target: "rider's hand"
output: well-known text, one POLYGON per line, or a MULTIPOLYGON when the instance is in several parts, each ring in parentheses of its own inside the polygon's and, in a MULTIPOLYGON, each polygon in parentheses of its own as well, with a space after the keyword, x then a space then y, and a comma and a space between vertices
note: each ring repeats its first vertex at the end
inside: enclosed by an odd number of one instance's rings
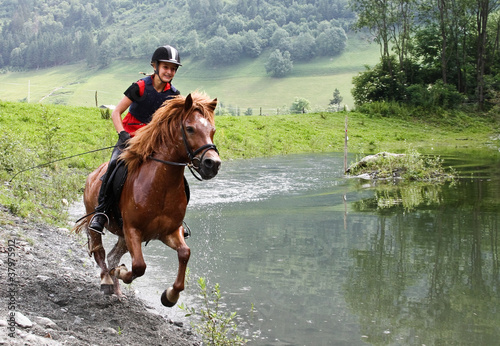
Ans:
POLYGON ((121 131, 119 134, 119 139, 123 142, 124 142, 131 138, 130 134, 129 133, 125 131, 121 131))

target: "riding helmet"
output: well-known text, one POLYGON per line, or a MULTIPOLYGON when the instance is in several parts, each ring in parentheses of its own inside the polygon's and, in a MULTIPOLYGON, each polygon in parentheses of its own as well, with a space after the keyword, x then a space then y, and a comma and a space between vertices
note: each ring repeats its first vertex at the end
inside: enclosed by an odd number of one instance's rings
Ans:
POLYGON ((169 45, 168 45, 157 48, 153 54, 151 61, 151 63, 155 63, 161 61, 172 63, 176 65, 181 66, 179 53, 176 48, 173 47, 169 45))

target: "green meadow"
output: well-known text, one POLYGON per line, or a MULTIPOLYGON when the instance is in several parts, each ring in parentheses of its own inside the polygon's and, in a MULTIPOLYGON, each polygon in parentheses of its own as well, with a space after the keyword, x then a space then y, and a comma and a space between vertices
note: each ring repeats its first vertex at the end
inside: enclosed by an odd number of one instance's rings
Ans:
MULTIPOLYGON (((291 106, 296 97, 301 97, 310 101, 312 111, 326 109, 335 89, 339 90, 344 99, 343 103, 352 108, 354 103, 351 95, 352 77, 364 69, 365 65, 373 66, 379 60, 379 50, 376 44, 368 44, 357 38, 349 40, 349 46, 343 54, 332 58, 318 58, 306 63, 295 63, 293 73, 286 78, 273 78, 267 75, 264 66, 271 51, 264 52, 258 59, 249 59, 233 65, 221 67, 207 66, 203 60, 185 59, 174 80, 174 84, 184 96, 195 90, 203 91, 212 97, 216 97, 225 106, 237 107, 243 112, 251 108, 254 114, 276 114, 278 110, 282 113, 291 106)), ((0 100, 48 104, 60 104, 76 106, 96 106, 95 96, 97 91, 98 105, 116 105, 128 86, 143 76, 139 72, 151 73, 148 59, 132 60, 115 61, 108 67, 101 69, 87 67, 84 62, 50 68, 20 72, 7 72, 0 75, 0 100)))

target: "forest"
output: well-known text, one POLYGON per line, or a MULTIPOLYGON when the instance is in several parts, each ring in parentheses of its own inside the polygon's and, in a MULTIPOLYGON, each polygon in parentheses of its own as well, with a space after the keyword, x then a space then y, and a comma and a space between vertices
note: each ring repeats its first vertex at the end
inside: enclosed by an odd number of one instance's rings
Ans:
POLYGON ((469 104, 477 105, 477 109, 481 111, 496 106, 500 101, 500 16, 498 0, 383 0, 374 2, 370 0, 351 0, 351 7, 358 17, 355 26, 359 29, 369 30, 380 47, 381 55, 380 63, 354 78, 353 96, 357 105, 369 104, 375 101, 387 101, 412 105, 430 110, 437 107, 449 109, 469 104))
POLYGON ((242 0, 232 1, 214 0, 144 1, 122 0, 4 0, 0 13, 1 44, 0 51, 0 69, 33 69, 60 65, 85 60, 91 66, 105 67, 114 59, 150 57, 155 48, 161 45, 170 44, 178 48, 182 56, 204 59, 207 65, 224 65, 234 63, 245 57, 256 58, 266 49, 271 49, 276 59, 269 62, 269 74, 283 76, 288 71, 278 68, 284 58, 290 67, 294 61, 307 61, 317 56, 335 56, 344 50, 347 40, 346 31, 354 19, 354 14, 348 8, 346 0, 281 1, 275 0, 242 0))
POLYGON ((380 62, 354 77, 352 94, 357 108, 379 102, 405 104, 426 109, 441 108, 449 109, 471 104, 480 110, 490 110, 500 104, 500 0, 239 0, 198 0, 160 1, 144 0, 4 0, 0 12, 0 72, 36 69, 84 61, 90 66, 98 68, 108 66, 113 60, 131 58, 149 59, 154 49, 161 45, 170 44, 178 48, 182 56, 203 61, 207 68, 225 66, 261 56, 266 57, 265 71, 272 77, 286 77, 292 71, 294 63, 313 62, 315 57, 335 57, 341 55, 349 43, 348 38, 358 32, 380 46, 380 62))

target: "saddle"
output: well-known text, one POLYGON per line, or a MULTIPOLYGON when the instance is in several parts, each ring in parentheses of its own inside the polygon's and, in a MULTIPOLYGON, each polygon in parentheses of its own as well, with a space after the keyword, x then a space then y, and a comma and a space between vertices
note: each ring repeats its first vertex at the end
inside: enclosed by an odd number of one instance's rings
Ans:
MULTIPOLYGON (((123 225, 123 221, 120 209, 119 208, 119 203, 122 191, 128 174, 128 170, 126 166, 124 161, 118 160, 115 167, 111 173, 107 183, 105 195, 106 204, 105 205, 105 209, 108 216, 114 216, 118 223, 121 228, 123 225)), ((184 176, 184 184, 187 201, 189 204, 190 196, 190 190, 188 182, 184 176)))

